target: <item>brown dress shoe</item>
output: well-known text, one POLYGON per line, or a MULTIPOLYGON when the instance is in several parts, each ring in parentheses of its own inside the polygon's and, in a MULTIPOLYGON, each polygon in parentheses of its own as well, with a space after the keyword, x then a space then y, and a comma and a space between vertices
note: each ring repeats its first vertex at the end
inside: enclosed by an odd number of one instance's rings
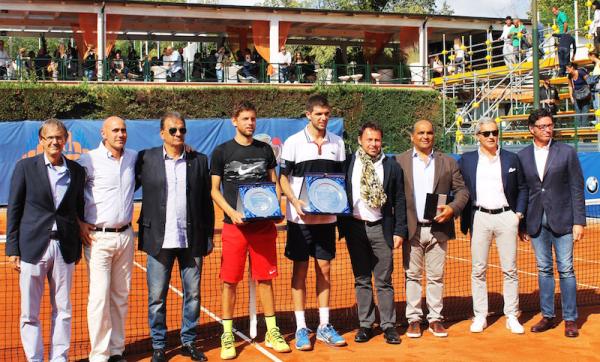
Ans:
POLYGON ((429 326, 429 330, 434 336, 439 337, 447 337, 448 335, 447 331, 444 327, 442 323, 438 321, 433 321, 435 322, 430 322, 429 326))
POLYGON ((406 335, 410 338, 420 338, 422 334, 421 329, 420 322, 416 321, 408 323, 410 324, 406 332, 406 335))
POLYGON ((577 325, 575 321, 565 321, 565 336, 568 337, 574 338, 579 336, 578 326, 577 325))
POLYGON ((539 322, 531 327, 530 331, 534 333, 538 333, 546 331, 555 327, 555 318, 551 318, 543 317, 539 322))

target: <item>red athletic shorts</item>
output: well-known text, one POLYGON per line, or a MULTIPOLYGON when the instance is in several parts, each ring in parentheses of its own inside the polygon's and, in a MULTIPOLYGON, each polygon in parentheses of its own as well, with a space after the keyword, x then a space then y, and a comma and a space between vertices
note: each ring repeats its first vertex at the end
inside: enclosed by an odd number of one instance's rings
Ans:
POLYGON ((278 274, 276 248, 277 231, 274 223, 270 221, 262 221, 239 226, 226 223, 223 224, 222 235, 222 249, 220 278, 225 282, 232 283, 236 283, 242 280, 246 263, 246 255, 250 254, 250 262, 252 275, 252 279, 257 281, 274 279, 278 274))

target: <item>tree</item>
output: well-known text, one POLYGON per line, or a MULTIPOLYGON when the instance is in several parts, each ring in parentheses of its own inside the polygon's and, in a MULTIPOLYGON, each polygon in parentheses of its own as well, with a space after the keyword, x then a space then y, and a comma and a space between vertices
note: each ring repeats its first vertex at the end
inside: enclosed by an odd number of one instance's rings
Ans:
POLYGON ((439 9, 435 0, 264 0, 260 5, 272 7, 292 7, 315 8, 336 10, 357 11, 399 12, 408 13, 431 14, 440 14, 449 15, 453 14, 453 10, 445 0, 439 9))
MULTIPOLYGON (((538 0, 538 9, 540 16, 540 21, 545 27, 549 25, 552 26, 555 17, 551 10, 553 6, 557 6, 560 10, 565 12, 568 18, 569 30, 574 30, 574 1, 556 0, 538 0)), ((580 30, 585 24, 585 22, 588 18, 588 9, 585 4, 586 0, 578 0, 578 17, 580 30)), ((591 15, 593 18, 593 13, 591 15)))

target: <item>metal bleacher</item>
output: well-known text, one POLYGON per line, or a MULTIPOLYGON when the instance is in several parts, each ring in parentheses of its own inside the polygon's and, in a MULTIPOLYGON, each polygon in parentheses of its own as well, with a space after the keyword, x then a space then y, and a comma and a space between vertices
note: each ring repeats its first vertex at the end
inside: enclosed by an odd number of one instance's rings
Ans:
MULTIPOLYGON (((490 117, 498 122, 501 132, 500 142, 506 147, 517 150, 531 141, 531 135, 527 126, 527 118, 533 107, 533 72, 532 49, 515 51, 515 57, 518 61, 510 66, 505 65, 501 54, 493 55, 503 46, 498 40, 494 41, 488 33, 488 40, 481 44, 471 44, 463 47, 464 53, 469 55, 461 67, 454 64, 454 49, 446 50, 434 55, 444 60, 444 75, 432 79, 432 85, 443 94, 445 99, 453 99, 458 107, 454 117, 448 114, 447 119, 454 119, 444 125, 445 136, 453 142, 456 151, 467 150, 475 147, 474 130, 478 120, 483 117, 490 117), (448 73, 449 69, 458 70, 453 74, 448 73), (475 56, 479 52, 479 57, 475 56)), ((579 150, 600 151, 600 124, 596 126, 596 115, 593 109, 588 114, 575 114, 569 94, 567 77, 558 77, 557 48, 552 33, 554 29, 544 29, 539 48, 544 55, 540 57, 539 66, 540 75, 549 75, 551 84, 555 86, 559 92, 560 110, 556 116, 555 138, 574 144, 579 150), (577 127, 576 116, 585 116, 584 126, 577 127)), ((592 45, 588 36, 577 38, 577 53, 575 61, 580 66, 587 66, 592 63, 587 55, 592 45)))

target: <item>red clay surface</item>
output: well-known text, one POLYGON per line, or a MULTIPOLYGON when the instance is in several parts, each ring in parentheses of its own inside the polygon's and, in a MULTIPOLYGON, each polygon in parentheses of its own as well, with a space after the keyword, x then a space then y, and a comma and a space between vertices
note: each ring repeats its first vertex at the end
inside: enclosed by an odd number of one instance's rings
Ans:
MULTIPOLYGON (((450 338, 439 339, 426 332, 422 339, 412 340, 403 335, 401 346, 386 345, 380 334, 367 344, 354 344, 353 339, 356 322, 353 280, 348 254, 343 241, 337 244, 338 252, 332 268, 332 293, 331 297, 332 319, 350 343, 346 348, 333 348, 317 343, 313 352, 294 351, 290 354, 275 354, 280 360, 291 361, 312 358, 322 361, 374 360, 389 361, 402 359, 475 360, 598 360, 595 354, 600 348, 600 248, 597 244, 600 225, 586 227, 586 239, 576 244, 575 265, 578 281, 578 302, 595 306, 580 309, 580 324, 583 328, 580 338, 570 339, 563 337, 563 325, 542 335, 535 335, 528 332, 528 327, 535 323, 540 316, 525 312, 522 318, 527 328, 525 336, 512 335, 505 329, 503 316, 490 318, 491 325, 482 335, 473 335, 468 330, 470 321, 448 322, 450 338)), ((445 314, 448 319, 459 320, 471 315, 470 280, 470 254, 468 242, 462 235, 449 246, 445 280, 445 314)), ((219 271, 220 263, 220 234, 215 236, 215 251, 204 260, 201 289, 204 312, 201 313, 198 344, 212 361, 218 360, 220 327, 206 312, 221 314, 219 271)), ((147 295, 144 253, 136 252, 127 328, 128 361, 149 360, 149 332, 147 320, 147 295)), ((18 326, 19 302, 18 275, 8 267, 6 256, 0 258, 0 284, 4 289, 0 297, 0 320, 5 325, 0 334, 0 360, 24 360, 20 342, 18 326)), ((86 306, 88 285, 85 261, 77 266, 74 278, 72 297, 73 307, 73 327, 71 359, 85 359, 89 350, 86 322, 86 306)), ((278 238, 279 276, 274 283, 280 324, 292 343, 294 325, 290 288, 291 264, 283 255, 285 232, 281 231, 278 238)), ((538 310, 537 277, 533 252, 529 244, 521 243, 519 247, 520 293, 521 308, 527 310, 538 310)), ((502 300, 500 292, 502 287, 501 273, 496 252, 492 249, 488 274, 488 286, 490 293, 490 310, 501 311, 502 300)), ((178 344, 178 329, 181 317, 181 297, 171 290, 168 299, 168 323, 170 334, 170 347, 176 348, 178 344)), ((404 283, 400 250, 395 253, 394 282, 398 304, 398 320, 402 322, 404 310, 404 283)), ((247 336, 247 281, 243 280, 239 287, 235 317, 241 317, 234 322, 247 336)), ((312 310, 307 312, 309 327, 314 327, 318 320, 314 292, 314 273, 309 273, 307 307, 312 310)), ((265 356, 253 346, 237 338, 239 358, 245 360, 268 360, 265 356)), ((49 332, 49 308, 46 294, 41 318, 47 343, 49 332)), ((182 290, 176 266, 172 282, 173 289, 182 290)), ((0 234, 5 234, 5 209, 0 211, 0 234)), ((263 346, 263 320, 259 316, 259 335, 257 339, 263 346)), ((175 349, 169 352, 172 361, 184 360, 175 349)), ((221 221, 220 211, 216 218, 221 221)))

